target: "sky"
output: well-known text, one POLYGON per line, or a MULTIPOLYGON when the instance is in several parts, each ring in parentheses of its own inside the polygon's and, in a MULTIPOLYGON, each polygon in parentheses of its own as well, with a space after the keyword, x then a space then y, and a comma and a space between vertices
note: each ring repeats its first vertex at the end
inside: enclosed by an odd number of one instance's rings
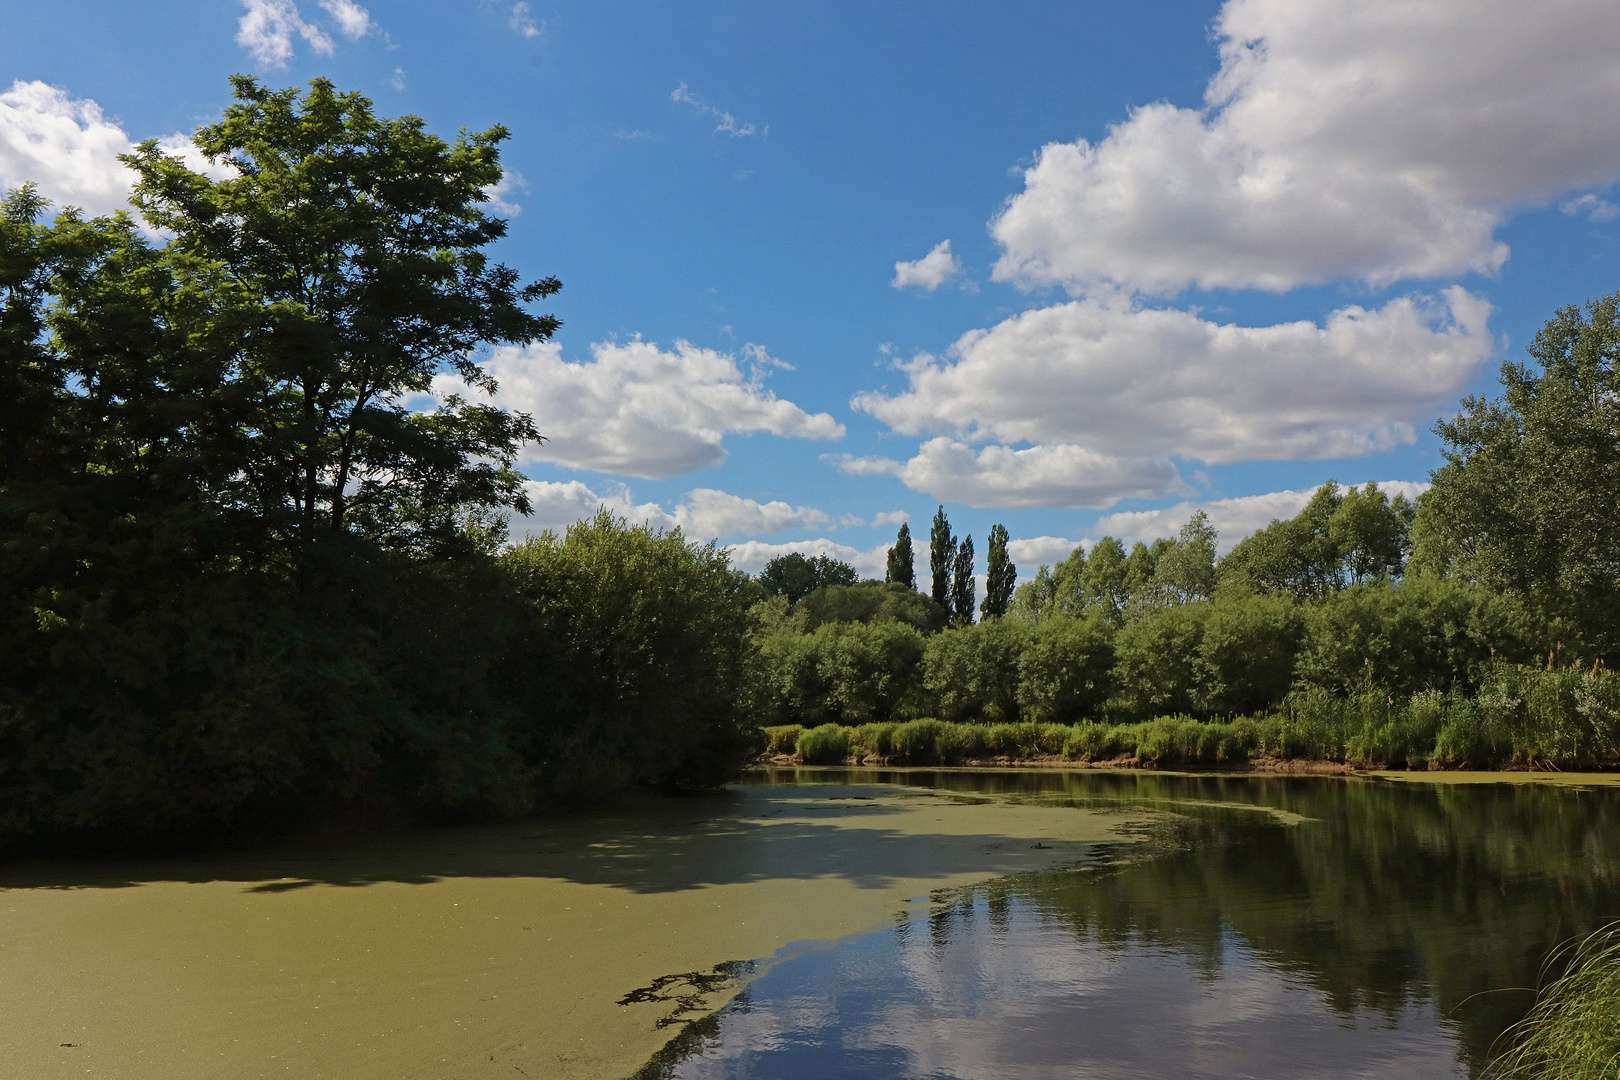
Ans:
POLYGON ((105 213, 124 205, 129 177, 115 155, 150 137, 177 152, 230 102, 228 75, 248 72, 279 88, 323 76, 445 136, 504 124, 506 179, 490 200, 511 227, 495 254, 529 279, 556 275, 565 287, 543 307, 564 324, 551 342, 484 353, 501 404, 531 413, 548 440, 522 457, 536 514, 513 523, 515 535, 563 527, 605 505, 625 517, 727 544, 744 570, 789 550, 832 554, 877 577, 901 520, 924 537, 938 505, 983 558, 991 525, 1004 523, 1022 576, 1105 533, 1131 541, 1172 534, 1198 508, 1210 514, 1223 550, 1275 517, 1290 517, 1326 479, 1418 495, 1442 456, 1431 426, 1469 394, 1495 395, 1500 363, 1517 360, 1553 311, 1620 288, 1620 7, 1605 0, 1229 0, 1225 3, 679 3, 458 0, 164 0, 140 5, 0 0, 0 187, 31 181, 57 203, 105 213))

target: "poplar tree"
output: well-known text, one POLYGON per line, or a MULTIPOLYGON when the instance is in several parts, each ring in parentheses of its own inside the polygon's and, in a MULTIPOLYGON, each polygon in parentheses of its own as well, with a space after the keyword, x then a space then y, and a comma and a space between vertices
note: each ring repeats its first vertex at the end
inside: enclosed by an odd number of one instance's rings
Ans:
POLYGON ((885 582, 902 584, 911 589, 915 589, 914 553, 908 524, 903 522, 898 532, 896 543, 888 551, 886 575, 885 582))
POLYGON ((941 504, 933 520, 930 536, 930 565, 932 577, 932 597, 946 613, 948 617, 952 614, 952 575, 956 551, 956 542, 951 532, 947 516, 941 504))
POLYGON ((1016 582, 1017 570, 1006 551, 1009 535, 1003 524, 997 523, 991 530, 987 555, 987 592, 981 606, 981 616, 985 618, 1005 616, 1011 601, 1016 582))
POLYGON ((961 626, 973 625, 973 615, 975 602, 976 584, 973 573, 974 565, 974 548, 971 536, 964 536, 954 556, 951 604, 954 625, 961 626))

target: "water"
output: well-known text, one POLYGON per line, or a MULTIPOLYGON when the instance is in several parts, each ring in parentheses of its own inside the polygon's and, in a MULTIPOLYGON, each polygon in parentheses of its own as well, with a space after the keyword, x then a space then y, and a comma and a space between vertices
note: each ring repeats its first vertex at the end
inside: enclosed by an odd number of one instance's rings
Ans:
POLYGON ((643 1075, 678 1078, 914 1078, 1477 1077, 1502 1032, 1527 1010, 1549 949, 1620 914, 1620 788, 1520 784, 1430 784, 1313 777, 1169 776, 1142 773, 784 772, 757 778, 771 784, 893 781, 954 791, 1141 811, 1147 854, 1125 850, 1109 866, 1028 873, 937 896, 930 911, 877 932, 777 959, 726 1010, 691 1026, 643 1075))

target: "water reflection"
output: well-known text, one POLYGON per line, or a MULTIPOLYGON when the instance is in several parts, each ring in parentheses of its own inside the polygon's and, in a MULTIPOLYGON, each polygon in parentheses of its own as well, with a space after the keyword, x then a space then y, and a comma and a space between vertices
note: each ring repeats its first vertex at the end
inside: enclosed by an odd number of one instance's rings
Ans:
MULTIPOLYGON (((1527 1009, 1531 987, 1549 948, 1620 913, 1620 790, 1517 785, 1433 786, 1319 778, 1130 774, 908 772, 888 779, 960 791, 1073 803, 1163 809, 1153 855, 1098 870, 1053 871, 999 880, 942 901, 929 918, 776 964, 730 1009, 695 1031, 655 1068, 659 1075, 683 1077, 1428 1077, 1478 1075, 1498 1034, 1527 1009)), ((773 775, 774 783, 872 781, 872 772, 773 775)))

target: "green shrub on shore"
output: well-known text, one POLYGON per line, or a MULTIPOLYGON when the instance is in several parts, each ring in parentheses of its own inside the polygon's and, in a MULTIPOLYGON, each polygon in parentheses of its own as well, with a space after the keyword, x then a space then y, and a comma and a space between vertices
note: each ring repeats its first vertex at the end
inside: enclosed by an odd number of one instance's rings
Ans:
POLYGON ((800 735, 805 729, 799 724, 764 726, 762 730, 766 739, 766 752, 773 754, 791 754, 797 752, 797 746, 800 735))
POLYGON ((1537 670, 1497 665, 1473 694, 1424 690, 1401 702, 1380 688, 1342 697, 1319 687, 1294 691, 1277 709, 1237 718, 1207 720, 1180 713, 1127 723, 1093 720, 1062 724, 919 720, 844 728, 831 723, 801 736, 793 726, 764 729, 773 746, 786 744, 790 732, 807 760, 819 763, 874 757, 902 765, 950 764, 992 758, 1029 759, 1060 756, 1089 763, 1125 759, 1160 766, 1238 764, 1254 758, 1335 762, 1370 768, 1604 767, 1620 764, 1620 678, 1600 668, 1537 670), (816 757, 804 752, 805 745, 817 746, 816 757))
POLYGON ((1573 945, 1566 973, 1543 989, 1529 1015, 1508 1034, 1517 1044, 1493 1064, 1485 1075, 1492 1080, 1606 1080, 1620 1074, 1620 923, 1613 923, 1573 945))
POLYGON ((801 731, 797 740, 797 751, 807 764, 834 764, 843 762, 849 751, 849 739, 847 729, 835 723, 828 723, 815 728, 801 731))

